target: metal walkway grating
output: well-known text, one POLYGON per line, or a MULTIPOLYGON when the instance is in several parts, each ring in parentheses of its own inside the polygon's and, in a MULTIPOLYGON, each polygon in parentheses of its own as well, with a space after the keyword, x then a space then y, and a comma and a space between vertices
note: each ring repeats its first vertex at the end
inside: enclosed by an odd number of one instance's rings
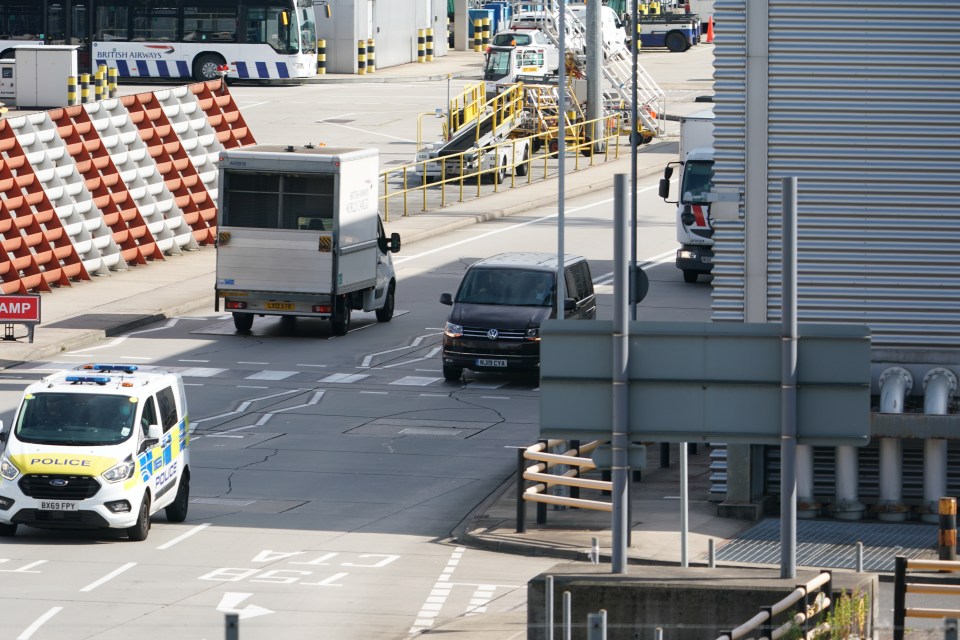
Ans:
MULTIPOLYGON (((863 542, 863 567, 866 572, 894 572, 895 557, 901 555, 911 558, 928 556, 936 558, 938 526, 930 524, 920 524, 797 520, 797 566, 848 569, 856 569, 856 542, 863 542)), ((780 565, 780 519, 769 518, 762 521, 719 548, 715 554, 718 561, 780 565)))

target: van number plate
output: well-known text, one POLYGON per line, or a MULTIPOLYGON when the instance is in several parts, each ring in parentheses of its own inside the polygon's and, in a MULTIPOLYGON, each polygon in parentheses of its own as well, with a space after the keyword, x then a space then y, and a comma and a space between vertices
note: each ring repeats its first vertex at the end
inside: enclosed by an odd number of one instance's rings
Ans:
POLYGON ((268 310, 293 311, 295 307, 294 303, 282 302, 266 302, 264 306, 268 310))
POLYGON ((39 508, 40 510, 55 511, 77 511, 77 502, 59 501, 40 501, 39 508))
POLYGON ((476 366, 483 367, 507 367, 507 361, 504 359, 476 359, 476 366))

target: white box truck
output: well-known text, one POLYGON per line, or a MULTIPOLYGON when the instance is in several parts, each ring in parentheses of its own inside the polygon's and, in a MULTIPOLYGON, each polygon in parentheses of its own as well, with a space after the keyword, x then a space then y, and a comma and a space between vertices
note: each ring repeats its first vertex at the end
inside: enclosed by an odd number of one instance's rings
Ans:
POLYGON ((216 308, 231 311, 237 331, 250 332, 255 315, 299 316, 329 319, 334 335, 347 334, 352 310, 375 311, 378 321, 387 322, 393 317, 396 280, 391 254, 400 251, 400 234, 386 235, 378 210, 378 151, 374 149, 257 145, 221 151, 216 272, 216 308))
POLYGON ((676 222, 677 238, 681 246, 677 251, 676 266, 682 271, 685 282, 695 283, 700 273, 707 274, 713 269, 713 228, 708 197, 713 185, 714 143, 714 116, 712 108, 680 117, 679 161, 668 163, 659 185, 659 195, 666 201, 677 206, 676 222), (680 165, 679 191, 678 200, 670 201, 670 181, 675 165, 680 165))

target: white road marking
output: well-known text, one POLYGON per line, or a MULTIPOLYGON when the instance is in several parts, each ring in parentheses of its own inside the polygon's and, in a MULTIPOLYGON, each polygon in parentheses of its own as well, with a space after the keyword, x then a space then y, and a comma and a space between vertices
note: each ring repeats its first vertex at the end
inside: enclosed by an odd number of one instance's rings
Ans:
POLYGON ((47 621, 64 608, 62 607, 53 607, 35 621, 22 633, 17 638, 17 640, 27 640, 47 621))
POLYGON ((307 364, 299 363, 295 366, 302 367, 321 367, 325 368, 329 365, 323 364, 307 364))
POLYGON ((272 412, 265 414, 255 426, 262 426, 273 414, 313 405, 317 404, 324 395, 325 391, 319 391, 314 393, 310 400, 306 403, 284 408, 278 409, 272 412))
POLYGON ((237 385, 237 388, 258 389, 267 389, 270 387, 265 386, 247 385, 237 385))
POLYGON ((82 592, 88 592, 93 590, 117 576, 137 565, 137 562, 129 562, 90 584, 79 590, 82 592))
POLYGON ((337 373, 326 377, 318 381, 320 383, 341 383, 346 384, 356 382, 368 377, 366 374, 355 374, 337 373))
POLYGON ((264 370, 245 377, 245 379, 252 380, 272 380, 276 381, 285 379, 297 374, 297 371, 276 371, 264 370))
POLYGON ((443 378, 416 376, 405 376, 388 384, 395 385, 422 386, 426 386, 442 379, 443 378))
POLYGON ((175 538, 157 547, 158 550, 164 550, 170 548, 176 544, 192 536, 210 526, 211 523, 204 523, 197 526, 175 538))
POLYGON ((207 368, 191 367, 193 368, 188 368, 180 372, 181 377, 212 377, 224 372, 228 369, 216 368, 207 368))
POLYGON ((408 350, 420 345, 424 339, 438 334, 426 334, 428 335, 419 336, 414 339, 410 345, 395 348, 366 355, 361 363, 360 368, 366 368, 370 366, 370 364, 374 357, 385 354, 408 350))
POLYGON ((452 589, 449 578, 462 557, 465 549, 464 547, 456 547, 449 560, 431 591, 430 595, 423 605, 408 633, 415 634, 431 627, 450 594, 452 589))
POLYGON ((266 362, 262 362, 246 361, 238 361, 238 364, 246 364, 263 365, 267 365, 270 363, 266 362))
POLYGON ((504 396, 481 396, 481 399, 491 399, 504 400, 508 400, 511 398, 504 396))
POLYGON ((273 611, 257 605, 249 604, 242 609, 237 608, 242 602, 253 595, 252 593, 226 592, 222 597, 220 602, 217 607, 217 610, 227 613, 237 613, 240 619, 244 619, 272 613, 273 611))
POLYGON ((408 365, 415 362, 418 362, 430 359, 436 356, 442 349, 441 347, 435 347, 422 357, 410 359, 388 365, 384 365, 379 368, 384 369, 391 368, 399 366, 408 365))
POLYGON ((177 361, 182 362, 203 363, 207 363, 210 361, 206 359, 180 359, 177 361))
POLYGON ((363 394, 388 395, 388 392, 384 391, 377 391, 361 390, 360 393, 363 394))
POLYGON ((231 416, 243 412, 254 402, 266 400, 273 398, 305 391, 305 389, 291 389, 274 394, 252 399, 241 403, 236 410, 229 412, 191 421, 192 426, 203 422, 231 416))

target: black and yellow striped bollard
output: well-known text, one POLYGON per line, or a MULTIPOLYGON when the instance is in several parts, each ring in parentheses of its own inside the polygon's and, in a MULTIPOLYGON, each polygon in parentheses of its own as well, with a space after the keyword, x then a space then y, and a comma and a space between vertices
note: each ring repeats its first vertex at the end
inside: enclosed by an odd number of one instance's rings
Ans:
POLYGON ((483 48, 490 44, 491 28, 491 19, 488 17, 484 17, 482 20, 482 42, 483 48))
POLYGON ((361 39, 358 43, 358 75, 365 75, 366 71, 366 41, 361 39))
POLYGON ((326 74, 326 39, 317 39, 317 74, 322 75, 326 74))
POLYGON ((366 42, 366 60, 367 72, 368 74, 376 72, 375 55, 375 38, 369 38, 366 42))
POLYGON ((77 76, 69 76, 67 80, 67 102, 68 106, 73 106, 77 104, 77 76))
POLYGON ((949 497, 940 497, 939 502, 938 559, 952 561, 956 559, 957 534, 956 526, 957 524, 957 503, 955 498, 949 497))
POLYGON ((95 100, 99 102, 104 98, 105 85, 106 81, 105 76, 106 75, 104 66, 101 66, 95 74, 95 100))
POLYGON ((428 63, 434 60, 434 35, 433 28, 426 28, 426 54, 425 58, 428 63))
POLYGON ((417 62, 421 63, 425 62, 426 46, 426 29, 418 29, 417 34, 417 62))
POLYGON ((478 18, 473 20, 474 49, 475 52, 483 52, 482 41, 482 20, 478 18))
POLYGON ((115 67, 108 67, 108 81, 107 85, 109 97, 112 98, 117 97, 118 93, 118 69, 115 67))
POLYGON ((90 102, 90 73, 82 73, 80 76, 80 94, 81 104, 85 104, 90 102))

